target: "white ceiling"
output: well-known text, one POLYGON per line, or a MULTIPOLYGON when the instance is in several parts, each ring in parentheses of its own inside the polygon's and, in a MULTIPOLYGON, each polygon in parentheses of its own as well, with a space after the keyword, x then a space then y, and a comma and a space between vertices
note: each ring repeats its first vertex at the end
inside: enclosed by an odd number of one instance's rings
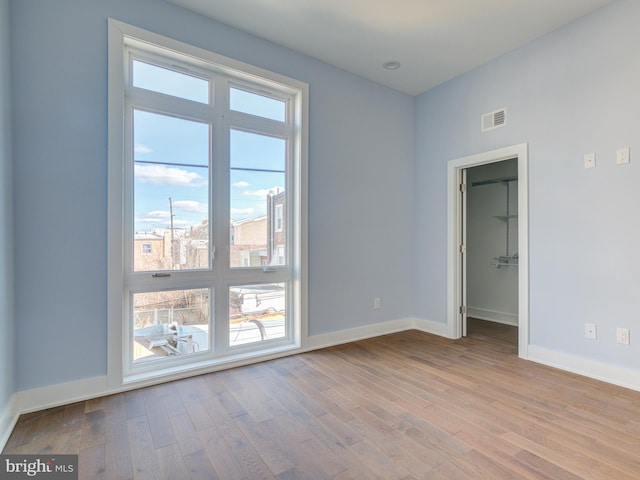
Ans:
POLYGON ((614 0, 167 0, 173 3, 374 81, 414 96, 463 73, 609 3, 614 0), (394 71, 385 70, 381 64, 392 60, 399 61, 402 67, 394 71))

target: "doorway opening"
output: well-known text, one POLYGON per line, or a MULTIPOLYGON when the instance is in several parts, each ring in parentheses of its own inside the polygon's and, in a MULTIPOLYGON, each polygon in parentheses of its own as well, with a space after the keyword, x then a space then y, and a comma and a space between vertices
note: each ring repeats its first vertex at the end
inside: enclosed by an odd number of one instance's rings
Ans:
POLYGON ((467 335, 469 317, 474 319, 473 328, 490 331, 499 328, 498 324, 510 325, 512 330, 517 326, 518 356, 527 359, 527 346, 529 342, 528 315, 528 215, 527 144, 521 144, 454 160, 448 162, 448 221, 449 225, 448 254, 448 331, 450 338, 459 338, 467 335))
POLYGON ((465 211, 462 216, 466 223, 462 225, 465 249, 463 284, 466 312, 461 319, 463 323, 463 336, 474 334, 484 338, 499 337, 512 339, 513 345, 517 344, 518 310, 518 218, 517 209, 518 191, 517 158, 467 168, 464 172, 466 188, 462 207, 465 211))

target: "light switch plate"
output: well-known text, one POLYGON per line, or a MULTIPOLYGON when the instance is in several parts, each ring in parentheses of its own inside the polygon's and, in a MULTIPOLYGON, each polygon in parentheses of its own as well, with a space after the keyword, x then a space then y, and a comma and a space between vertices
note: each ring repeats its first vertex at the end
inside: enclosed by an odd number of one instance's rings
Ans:
POLYGON ((586 169, 595 168, 595 153, 584 154, 584 168, 586 169))
POLYGON ((625 328, 617 328, 617 343, 621 344, 628 345, 630 344, 629 337, 629 329, 625 328))
POLYGON ((630 151, 629 147, 624 147, 626 148, 621 148, 617 150, 616 161, 617 164, 626 164, 630 163, 630 151))

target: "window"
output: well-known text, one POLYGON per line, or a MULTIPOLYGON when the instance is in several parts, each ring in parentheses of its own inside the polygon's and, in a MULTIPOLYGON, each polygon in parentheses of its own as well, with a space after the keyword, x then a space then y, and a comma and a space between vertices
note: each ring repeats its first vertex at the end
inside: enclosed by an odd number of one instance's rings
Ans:
POLYGON ((109 231, 110 259, 123 258, 109 264, 109 319, 110 381, 119 383, 145 379, 244 358, 289 351, 300 347, 306 328, 302 294, 306 280, 303 220, 306 166, 306 119, 307 86, 299 82, 114 21, 110 20, 110 72, 109 231))
POLYGON ((283 228, 283 206, 284 205, 280 204, 275 206, 275 231, 278 232, 282 232, 283 228))

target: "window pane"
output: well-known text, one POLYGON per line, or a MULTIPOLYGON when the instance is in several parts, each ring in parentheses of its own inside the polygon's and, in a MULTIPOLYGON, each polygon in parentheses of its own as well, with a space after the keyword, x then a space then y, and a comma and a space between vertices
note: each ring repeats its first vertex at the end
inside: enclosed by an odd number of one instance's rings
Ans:
POLYGON ((243 170, 231 170, 231 194, 230 203, 231 211, 230 268, 247 267, 257 267, 269 265, 286 265, 285 255, 286 235, 286 222, 284 216, 286 201, 286 193, 284 189, 285 173, 258 172, 243 170))
POLYGON ((266 170, 284 171, 286 163, 286 141, 283 139, 252 133, 236 130, 231 130, 230 142, 231 154, 230 160, 231 164, 231 168, 246 168, 266 170))
POLYGON ((274 120, 282 122, 286 121, 286 103, 283 101, 257 94, 234 88, 230 88, 230 109, 236 111, 274 120))
POLYGON ((133 86, 185 99, 207 104, 209 103, 209 81, 196 77, 139 61, 133 59, 133 86))
POLYGON ((286 317, 286 283, 251 285, 229 287, 229 345, 233 346, 282 338, 286 335, 285 323, 286 317))
POLYGON ((210 234, 209 219, 209 144, 210 132, 208 124, 181 119, 164 115, 135 110, 134 116, 134 246, 133 266, 135 272, 146 271, 198 269, 210 268, 209 245, 210 234))
POLYGON ((209 350, 209 289, 191 289, 133 294, 133 364, 156 360, 163 357, 188 355, 209 350))
MULTIPOLYGON (((151 161, 160 163, 189 164, 208 167, 209 162, 209 127, 207 123, 193 121, 171 116, 139 110, 134 110, 134 160, 139 161, 151 161)), ((187 177, 180 180, 184 184, 195 180, 187 177)), ((163 179, 157 179, 157 184, 163 179)))
POLYGON ((230 215, 231 222, 230 251, 230 267, 235 268, 285 264, 286 236, 283 213, 286 202, 285 186, 286 182, 286 143, 282 139, 235 130, 231 130, 230 215))

